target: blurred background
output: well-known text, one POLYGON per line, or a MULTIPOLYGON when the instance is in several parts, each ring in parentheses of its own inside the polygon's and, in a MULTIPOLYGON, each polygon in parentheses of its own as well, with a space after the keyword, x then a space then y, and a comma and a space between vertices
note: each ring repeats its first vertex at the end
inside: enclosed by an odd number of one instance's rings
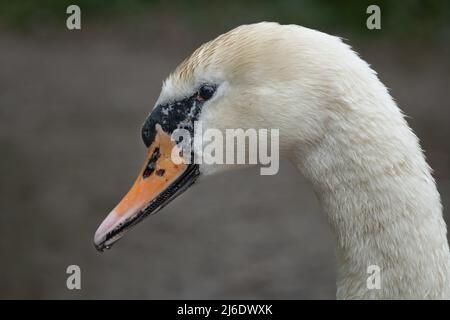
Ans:
POLYGON ((450 223, 450 1, 347 1, 343 3, 322 0, 246 1, 78 1, 72 0, 0 1, 0 298, 88 298, 189 298, 242 298, 333 299, 335 295, 335 271, 334 241, 325 216, 307 182, 288 162, 282 162, 279 175, 261 176, 256 168, 232 173, 202 181, 174 201, 159 214, 145 220, 111 250, 100 255, 92 245, 94 232, 101 221, 131 186, 146 155, 140 136, 141 125, 157 99, 163 79, 200 44, 238 25, 266 20, 303 25, 345 38, 377 72, 408 117, 408 121, 420 138, 434 172, 443 201, 446 221, 450 223), (71 4, 80 5, 82 30, 69 31, 66 27, 66 7, 71 4), (72 264, 80 265, 82 290, 66 289, 66 267, 72 264), (366 8, 371 3, 381 7, 381 30, 368 30, 366 8))

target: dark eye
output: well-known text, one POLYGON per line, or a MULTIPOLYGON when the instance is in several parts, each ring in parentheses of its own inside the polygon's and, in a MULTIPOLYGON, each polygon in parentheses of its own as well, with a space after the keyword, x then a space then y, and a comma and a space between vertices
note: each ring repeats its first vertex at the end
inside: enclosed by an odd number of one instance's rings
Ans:
POLYGON ((211 85, 202 85, 198 91, 197 96, 199 100, 203 100, 204 101, 208 100, 214 95, 216 88, 215 86, 211 85))

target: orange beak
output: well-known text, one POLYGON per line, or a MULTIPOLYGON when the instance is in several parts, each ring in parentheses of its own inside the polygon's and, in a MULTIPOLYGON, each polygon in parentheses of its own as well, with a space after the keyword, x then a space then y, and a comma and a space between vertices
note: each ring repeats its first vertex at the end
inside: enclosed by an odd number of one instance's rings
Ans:
POLYGON ((158 125, 156 125, 156 134, 154 140, 148 147, 148 153, 144 165, 131 189, 120 202, 109 214, 96 231, 94 239, 94 245, 100 251, 109 247, 123 236, 124 232, 147 216, 158 211, 169 202, 193 183, 198 176, 198 166, 184 163, 178 164, 174 163, 171 158, 173 149, 178 147, 168 134, 158 125))

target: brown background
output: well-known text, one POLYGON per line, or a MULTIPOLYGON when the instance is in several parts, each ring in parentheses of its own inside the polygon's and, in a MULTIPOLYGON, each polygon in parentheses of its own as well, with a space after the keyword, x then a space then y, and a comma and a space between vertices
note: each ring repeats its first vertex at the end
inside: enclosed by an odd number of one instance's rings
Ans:
MULTIPOLYGON (((335 298, 335 266, 333 237, 325 216, 307 182, 288 162, 282 162, 279 175, 261 177, 257 168, 239 171, 201 181, 159 213, 138 226, 111 250, 100 255, 92 246, 93 235, 99 223, 129 188, 143 161, 146 149, 140 139, 140 127, 158 96, 162 81, 179 62, 201 43, 229 29, 231 25, 194 26, 168 14, 167 10, 134 20, 100 21, 85 19, 82 31, 69 31, 59 22, 22 31, 7 26, 0 30, 0 298, 335 298), (78 264, 82 271, 82 291, 69 291, 66 287, 66 266, 78 264)), ((392 37, 377 36, 365 37, 366 30, 362 24, 360 34, 324 28, 329 32, 341 35, 372 65, 406 114, 409 122, 420 138, 436 177, 444 205, 444 213, 448 224, 450 217, 450 122, 450 51, 448 37, 439 40, 408 36, 408 32, 392 37)))

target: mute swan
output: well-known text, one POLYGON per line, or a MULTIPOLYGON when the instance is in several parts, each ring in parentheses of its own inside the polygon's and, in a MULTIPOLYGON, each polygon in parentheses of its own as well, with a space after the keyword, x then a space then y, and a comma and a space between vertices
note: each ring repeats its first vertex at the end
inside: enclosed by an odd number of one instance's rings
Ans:
POLYGON ((232 166, 226 165, 184 164, 174 165, 169 156, 174 143, 169 136, 179 124, 199 120, 205 128, 280 128, 280 154, 293 162, 312 184, 335 232, 338 268, 337 297, 345 299, 410 298, 441 299, 450 297, 450 256, 439 194, 416 137, 388 92, 369 65, 337 37, 299 26, 265 23, 241 26, 201 46, 168 77, 154 109, 144 124, 142 137, 149 150, 146 162, 132 189, 107 217, 96 232, 94 242, 98 250, 109 248, 125 231, 148 215, 157 211, 190 186, 200 174, 209 175, 232 166), (370 265, 380 266, 381 289, 369 289, 367 285, 367 270, 370 265))

